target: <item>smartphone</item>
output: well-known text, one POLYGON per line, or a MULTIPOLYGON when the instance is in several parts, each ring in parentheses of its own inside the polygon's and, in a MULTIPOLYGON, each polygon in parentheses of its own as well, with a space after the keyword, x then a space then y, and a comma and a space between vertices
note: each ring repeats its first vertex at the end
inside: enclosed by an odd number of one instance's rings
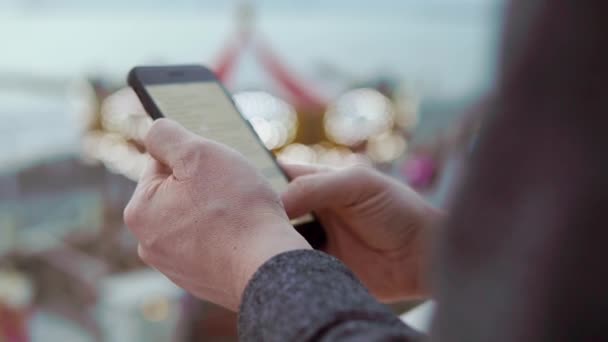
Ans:
MULTIPOLYGON (((134 90, 148 114, 154 119, 166 117, 179 123, 194 133, 229 146, 246 156, 263 174, 276 192, 281 193, 285 190, 289 182, 289 178, 280 167, 273 155, 264 145, 249 122, 241 115, 232 98, 211 70, 199 65, 175 65, 173 66, 139 66, 132 69, 128 76, 128 83, 134 90)), ((326 234, 316 217, 312 213, 291 221, 294 226, 314 248, 322 248, 326 241, 326 234)))

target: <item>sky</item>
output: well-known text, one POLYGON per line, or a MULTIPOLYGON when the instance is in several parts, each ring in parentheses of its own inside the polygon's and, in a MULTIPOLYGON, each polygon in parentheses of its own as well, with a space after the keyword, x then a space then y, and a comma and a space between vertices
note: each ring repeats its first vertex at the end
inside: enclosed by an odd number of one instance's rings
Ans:
MULTIPOLYGON (((127 1, 115 0, 0 0, 0 6, 10 9, 37 8, 46 10, 50 9, 65 10, 113 9, 118 8, 141 11, 142 10, 170 10, 174 11, 198 9, 202 10, 224 8, 230 7, 245 1, 240 0, 229 0, 225 1, 209 0, 174 0, 170 2, 163 0, 131 0, 127 1)), ((473 8, 485 8, 500 5, 500 1, 496 0, 377 0, 373 1, 367 0, 319 0, 297 1, 273 0, 254 0, 249 2, 260 8, 281 10, 304 9, 314 10, 319 8, 340 10, 345 8, 356 9, 383 8, 401 9, 422 8, 431 8, 457 10, 469 10, 473 8)))
MULTIPOLYGON (((500 17, 500 2, 496 0, 321 0, 299 1, 259 0, 255 3, 257 30, 289 66, 308 77, 315 77, 321 65, 330 65, 356 78, 369 78, 379 74, 390 74, 399 79, 425 84, 432 92, 449 96, 459 96, 480 90, 491 81, 500 17)), ((96 1, 70 0, 0 0, 0 74, 8 72, 33 74, 42 77, 68 78, 83 74, 100 73, 120 80, 133 64, 161 62, 192 62, 215 63, 224 47, 230 43, 236 29, 236 8, 240 1, 183 0, 167 2, 162 0, 96 1)), ((255 67, 241 69, 242 78, 256 79, 255 67)))

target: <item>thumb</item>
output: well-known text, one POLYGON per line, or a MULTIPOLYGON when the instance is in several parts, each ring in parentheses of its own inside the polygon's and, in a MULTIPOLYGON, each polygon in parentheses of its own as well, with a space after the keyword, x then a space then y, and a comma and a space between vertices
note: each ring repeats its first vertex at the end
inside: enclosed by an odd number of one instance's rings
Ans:
POLYGON ((147 151, 152 157, 173 170, 177 167, 180 167, 181 160, 183 159, 183 154, 188 152, 187 145, 201 138, 191 132, 176 122, 168 119, 162 118, 154 121, 146 135, 144 143, 147 151))
POLYGON ((327 166, 312 164, 302 164, 288 163, 279 161, 279 164, 284 171, 290 179, 293 179, 307 175, 335 170, 327 166))
POLYGON ((287 213, 290 218, 296 218, 313 211, 331 208, 347 207, 353 204, 364 196, 366 192, 373 192, 369 185, 369 179, 365 173, 369 172, 360 167, 355 168, 321 172, 300 176, 290 183, 287 189, 282 195, 283 204, 287 213))

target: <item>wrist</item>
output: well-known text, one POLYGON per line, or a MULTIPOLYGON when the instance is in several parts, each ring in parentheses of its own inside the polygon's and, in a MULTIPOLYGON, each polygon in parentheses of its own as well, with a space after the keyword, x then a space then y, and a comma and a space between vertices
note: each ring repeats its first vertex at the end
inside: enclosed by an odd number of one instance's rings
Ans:
POLYGON ((275 224, 273 225, 267 225, 261 228, 266 232, 258 234, 251 240, 249 245, 245 247, 245 251, 240 259, 242 263, 236 267, 235 282, 235 298, 237 299, 233 309, 237 309, 240 304, 244 290, 253 276, 261 266, 277 255, 296 250, 313 250, 310 245, 289 223, 283 224, 275 224))

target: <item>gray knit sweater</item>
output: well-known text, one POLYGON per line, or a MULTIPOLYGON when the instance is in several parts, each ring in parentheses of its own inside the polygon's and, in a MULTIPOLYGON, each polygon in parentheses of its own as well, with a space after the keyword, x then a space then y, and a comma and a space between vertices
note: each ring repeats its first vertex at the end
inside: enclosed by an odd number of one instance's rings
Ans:
POLYGON ((420 336, 412 329, 403 324, 393 313, 373 298, 351 272, 338 260, 324 253, 317 251, 302 250, 284 253, 274 257, 262 266, 255 274, 245 290, 239 316, 239 336, 242 341, 413 341, 420 336))

